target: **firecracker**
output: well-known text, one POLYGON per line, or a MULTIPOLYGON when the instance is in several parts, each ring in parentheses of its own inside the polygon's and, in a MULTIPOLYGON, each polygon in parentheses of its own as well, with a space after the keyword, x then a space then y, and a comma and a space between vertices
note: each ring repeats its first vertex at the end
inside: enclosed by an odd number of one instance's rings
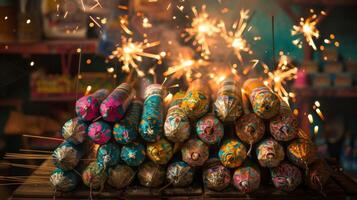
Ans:
POLYGON ((245 148, 244 144, 234 139, 228 139, 230 140, 226 140, 220 148, 218 155, 221 162, 225 167, 232 168, 240 167, 246 158, 247 154, 246 146, 245 148))
POLYGON ((166 172, 164 167, 154 163, 154 162, 149 161, 140 166, 138 174, 138 178, 141 185, 148 187, 158 187, 164 183, 166 175, 166 172))
POLYGON ((259 188, 261 181, 261 176, 259 166, 256 165, 251 162, 246 162, 245 164, 237 168, 234 173, 233 178, 233 184, 238 191, 244 193, 250 193, 255 191, 259 188))
POLYGON ((52 155, 53 162, 55 166, 65 171, 71 170, 75 168, 83 155, 83 153, 80 148, 76 146, 71 143, 65 141, 57 147, 54 151, 52 155))
POLYGON ((173 155, 173 150, 172 145, 165 139, 163 138, 153 143, 147 143, 146 154, 148 157, 150 159, 157 164, 164 165, 168 163, 172 157, 173 155))
POLYGON ((204 142, 209 145, 215 144, 219 144, 224 135, 224 127, 222 123, 212 114, 208 114, 198 120, 196 124, 196 133, 200 139, 204 142))
POLYGON ((321 159, 318 159, 309 166, 309 170, 307 174, 305 174, 305 183, 309 188, 323 192, 323 189, 325 185, 328 181, 332 173, 332 170, 328 165, 325 160, 321 159))
POLYGON ((117 144, 110 142, 109 143, 102 145, 98 150, 97 157, 97 161, 102 164, 105 168, 110 167, 112 167, 118 164, 120 160, 120 148, 117 144))
POLYGON ((97 121, 90 124, 88 128, 88 135, 89 137, 94 143, 102 145, 105 144, 111 139, 112 135, 112 128, 109 124, 105 122, 100 120, 101 121, 97 121))
POLYGON ((229 169, 228 169, 222 165, 218 159, 211 159, 207 161, 205 168, 203 172, 203 182, 206 187, 212 190, 218 191, 222 191, 223 190, 229 186, 231 182, 231 175, 229 169))
POLYGON ((100 89, 93 93, 82 97, 76 101, 76 103, 75 107, 76 113, 79 118, 84 121, 91 121, 95 119, 100 116, 100 111, 99 113, 100 105, 104 99, 108 96, 109 92, 108 90, 104 89, 100 89))
POLYGON ((209 147, 199 139, 189 139, 184 145, 181 150, 182 158, 182 160, 186 162, 188 164, 193 167, 198 166, 202 166, 209 156, 209 147))
POLYGON ((283 148, 277 141, 272 138, 269 138, 264 140, 259 143, 256 149, 256 153, 259 164, 263 167, 277 167, 282 160, 284 160, 285 153, 283 148))
POLYGON ((191 184, 193 180, 194 174, 194 172, 191 166, 190 166, 185 162, 181 161, 177 161, 170 164, 167 169, 166 178, 169 183, 171 183, 173 187, 185 187, 191 184))
POLYGON ((292 141, 287 148, 287 156, 292 163, 296 165, 305 169, 306 171, 304 172, 308 172, 309 167, 307 167, 317 159, 317 151, 315 146, 311 141, 302 139, 297 139, 293 141, 292 141))
POLYGON ((82 180, 84 184, 92 190, 92 189, 96 190, 101 189, 103 188, 105 183, 107 179, 107 174, 106 169, 103 164, 100 163, 96 161, 93 161, 86 167, 82 173, 82 180))
POLYGON ((63 138, 67 141, 72 143, 76 145, 83 143, 87 136, 87 129, 88 127, 86 123, 81 120, 77 117, 69 120, 63 125, 61 133, 63 138))
POLYGON ((293 191, 300 185, 302 180, 302 176, 300 170, 295 166, 287 162, 282 162, 280 165, 270 170, 271 174, 272 181, 275 187, 280 190, 287 192, 289 192, 293 191))
POLYGON ((127 165, 132 166, 138 166, 145 161, 145 148, 142 144, 138 143, 130 143, 128 144, 123 146, 121 150, 121 158, 127 165))
POLYGON ((108 180, 107 181, 109 185, 117 189, 122 189, 126 187, 132 183, 134 179, 135 175, 135 173, 133 169, 126 165, 119 164, 119 165, 114 166, 116 167, 109 168, 108 176, 108 180))
POLYGON ((79 183, 79 178, 77 174, 73 171, 65 171, 59 168, 57 168, 51 173, 50 177, 50 181, 55 191, 69 192, 75 189, 79 183))

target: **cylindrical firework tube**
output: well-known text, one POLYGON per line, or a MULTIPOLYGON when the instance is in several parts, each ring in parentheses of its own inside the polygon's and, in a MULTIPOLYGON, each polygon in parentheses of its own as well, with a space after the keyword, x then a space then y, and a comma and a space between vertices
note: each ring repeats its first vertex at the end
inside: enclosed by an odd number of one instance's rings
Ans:
POLYGON ((61 133, 63 137, 66 141, 70 142, 76 145, 83 143, 87 136, 87 129, 88 127, 86 123, 82 121, 77 117, 69 120, 63 125, 61 133))
POLYGON ((206 187, 212 190, 219 191, 221 191, 228 187, 231 182, 231 175, 229 169, 228 169, 222 165, 220 161, 217 159, 211 159, 207 161, 205 168, 203 172, 203 182, 206 187))
POLYGON ((250 145, 249 149, 247 153, 249 156, 252 148, 252 145, 258 142, 264 136, 265 130, 265 126, 264 121, 255 114, 253 113, 243 115, 236 123, 236 127, 235 125, 237 136, 244 142, 250 145))
POLYGON ((199 139, 191 139, 186 142, 181 150, 182 158, 186 163, 193 167, 196 166, 202 166, 209 156, 209 147, 199 139))
POLYGON ((228 78, 222 82, 218 91, 217 97, 215 102, 214 103, 214 111, 218 118, 223 122, 233 122, 241 116, 243 112, 241 95, 241 91, 239 87, 237 82, 230 78, 228 78))
POLYGON ((81 119, 85 121, 90 121, 96 118, 100 115, 99 111, 100 107, 100 105, 105 98, 106 98, 109 93, 109 91, 105 89, 101 89, 89 95, 84 96, 77 100, 75 108, 77 116, 81 119))
POLYGON ((132 101, 132 102, 128 109, 128 110, 123 120, 118 123, 115 124, 113 130, 113 135, 116 141, 120 144, 127 144, 134 141, 137 137, 138 132, 138 128, 143 108, 143 104, 141 100, 137 99, 136 99, 132 101))
POLYGON ((201 117, 208 112, 209 108, 209 103, 210 99, 209 94, 209 87, 203 83, 203 81, 199 79, 193 81, 188 89, 188 90, 181 104, 182 109, 191 120, 194 121, 201 117))
POLYGON ((193 180, 194 172, 192 168, 186 163, 182 161, 178 161, 170 164, 167 169, 166 177, 169 183, 173 183, 171 184, 175 187, 183 187, 187 186, 191 184, 193 180))
POLYGON ((218 155, 221 162, 225 167, 232 168, 240 167, 246 158, 247 154, 246 148, 243 143, 242 143, 237 140, 231 139, 233 140, 226 140, 220 148, 218 155))
POLYGON ((112 135, 112 127, 107 123, 103 121, 96 121, 89 125, 88 130, 88 135, 89 137, 94 143, 102 145, 105 144, 111 139, 112 135))
POLYGON ((223 125, 218 118, 217 118, 212 114, 208 114, 198 120, 196 124, 196 133, 200 139, 204 142, 209 145, 215 144, 219 144, 224 135, 224 127, 223 125))
POLYGON ((149 161, 140 166, 138 174, 138 178, 141 185, 148 187, 157 187, 163 184, 165 180, 166 172, 164 167, 149 161))
POLYGON ((280 165, 270 170, 271 174, 272 181, 275 187, 279 190, 290 192, 294 191, 300 184, 302 181, 302 176, 300 170, 295 166, 287 162, 282 162, 280 165))
POLYGON ((100 113, 105 121, 113 122, 117 122, 123 118, 128 107, 132 100, 133 96, 133 91, 131 86, 127 83, 122 83, 110 93, 100 106, 100 113))
POLYGON ((72 171, 63 171, 62 169, 58 168, 56 168, 52 173, 50 177, 50 181, 55 190, 58 191, 67 192, 71 191, 75 189, 79 182, 79 178, 77 174, 72 171))
POLYGON ((303 168, 308 172, 309 165, 314 162, 317 158, 317 151, 315 145, 310 141, 302 139, 297 139, 293 141, 292 141, 287 148, 287 156, 292 163, 298 166, 303 168))
POLYGON ((52 155, 53 161, 55 166, 65 171, 71 170, 76 167, 79 161, 83 155, 79 148, 74 145, 74 144, 68 142, 64 142, 58 146, 54 151, 52 155))
POLYGON ((100 147, 98 150, 97 157, 97 161, 104 165, 105 168, 112 167, 118 164, 120 160, 120 147, 115 143, 110 142, 101 146, 100 147))
POLYGON ((157 141, 161 137, 163 130, 163 120, 164 108, 163 101, 164 91, 162 86, 158 84, 150 84, 146 89, 145 94, 145 98, 142 117, 139 127, 139 132, 143 139, 148 142, 152 142, 157 141))
POLYGON ((247 162, 242 166, 236 169, 233 176, 233 185, 237 188, 239 192, 245 193, 249 193, 254 191, 258 189, 260 185, 261 179, 260 171, 259 167, 251 162, 247 162))
POLYGON ((291 111, 290 107, 289 106, 286 102, 282 101, 281 102, 280 110, 277 115, 270 119, 270 125, 269 123, 271 133, 274 138, 279 141, 289 141, 297 137, 298 133, 298 123, 296 118, 291 111))
POLYGON ((165 122, 164 127, 164 133, 167 139, 171 141, 172 142, 183 142, 189 138, 190 134, 190 123, 188 118, 183 110, 180 106, 183 97, 182 93, 176 93, 174 96, 167 113, 165 122))
POLYGON ((108 180, 107 179, 108 184, 117 189, 122 189, 126 187, 131 184, 131 183, 134 179, 135 175, 135 173, 133 169, 126 165, 118 165, 114 167, 109 169, 109 173, 108 180))
POLYGON ((150 159, 157 164, 163 165, 167 164, 172 157, 173 155, 173 149, 171 145, 168 141, 163 138, 153 143, 147 143, 147 146, 146 153, 149 159, 150 159))
POLYGON ((246 95, 248 95, 250 101, 254 112, 255 113, 260 117, 264 119, 269 119, 276 115, 279 111, 280 107, 280 101, 277 95, 261 82, 260 80, 256 79, 249 79, 244 82, 243 87, 244 90, 246 95))
POLYGON ((324 186, 328 180, 331 175, 332 171, 330 167, 328 165, 325 160, 321 159, 319 159, 317 160, 309 166, 309 171, 305 176, 305 182, 308 187, 312 189, 322 191, 324 186))
POLYGON ((282 160, 284 160, 285 153, 283 148, 277 141, 272 138, 269 138, 264 140, 259 143, 256 149, 256 153, 259 164, 263 167, 277 167, 282 160))
POLYGON ((100 163, 96 161, 93 161, 85 168, 82 174, 82 180, 84 184, 85 185, 91 189, 95 189, 95 190, 103 188, 105 183, 107 179, 107 175, 106 168, 100 163))

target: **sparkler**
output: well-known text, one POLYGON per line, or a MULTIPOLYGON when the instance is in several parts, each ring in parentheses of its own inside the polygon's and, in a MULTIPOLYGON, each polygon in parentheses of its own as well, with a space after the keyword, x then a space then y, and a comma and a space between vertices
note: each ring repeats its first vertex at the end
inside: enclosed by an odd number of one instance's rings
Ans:
POLYGON ((201 9, 201 12, 198 12, 196 8, 192 6, 192 11, 194 15, 194 17, 191 24, 191 27, 186 29, 187 34, 190 35, 186 38, 186 42, 187 41, 193 38, 194 38, 194 40, 193 44, 198 46, 197 51, 201 51, 201 55, 205 58, 208 58, 211 53, 210 50, 209 38, 211 38, 218 35, 218 34, 221 30, 218 26, 218 22, 216 19, 210 18, 209 14, 206 11, 206 7, 204 4, 201 9))
MULTIPOLYGON (((298 25, 294 25, 292 30, 291 31, 292 36, 298 35, 302 35, 304 36, 307 43, 315 50, 317 50, 317 48, 315 44, 314 39, 318 39, 320 35, 319 31, 316 27, 319 21, 319 18, 317 14, 315 14, 313 10, 311 10, 312 16, 309 17, 305 19, 301 18, 299 23, 298 25)), ((302 48, 302 43, 303 43, 301 39, 295 39, 292 43, 300 48, 302 48)), ((326 13, 322 11, 321 13, 322 15, 326 15, 326 13)))
POLYGON ((164 76, 174 75, 173 76, 173 78, 177 78, 177 79, 185 75, 186 81, 191 82, 192 80, 192 76, 199 77, 203 74, 198 70, 202 67, 206 67, 210 63, 202 59, 195 60, 195 59, 189 57, 185 57, 180 54, 178 60, 173 62, 175 63, 174 64, 168 68, 168 69, 165 73, 164 71, 164 76))
POLYGON ((141 62, 144 56, 145 57, 150 58, 158 60, 161 60, 161 56, 158 54, 148 53, 144 51, 147 49, 156 46, 160 44, 158 41, 150 43, 144 40, 143 42, 135 42, 130 38, 122 37, 122 42, 121 46, 117 47, 112 53, 113 54, 108 57, 111 59, 117 58, 119 61, 123 62, 122 70, 126 72, 130 72, 132 68, 133 69, 137 72, 140 77, 142 77, 146 74, 141 70, 136 62, 141 62))
POLYGON ((243 52, 251 54, 252 52, 249 45, 247 41, 243 36, 243 35, 247 28, 249 16, 249 10, 241 10, 240 13, 240 19, 234 23, 232 27, 234 31, 229 31, 228 33, 225 27, 224 22, 221 22, 220 25, 221 26, 223 31, 222 33, 222 37, 226 40, 228 48, 233 48, 235 54, 241 63, 243 63, 243 59, 241 53, 243 52))

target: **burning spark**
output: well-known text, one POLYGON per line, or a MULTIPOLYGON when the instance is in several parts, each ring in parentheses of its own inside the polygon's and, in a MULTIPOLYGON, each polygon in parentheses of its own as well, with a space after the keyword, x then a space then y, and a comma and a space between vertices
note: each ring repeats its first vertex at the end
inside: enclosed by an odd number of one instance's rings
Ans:
POLYGON ((26 21, 26 24, 30 24, 31 22, 30 18, 29 20, 28 18, 26 21))
POLYGON ((168 105, 171 101, 173 97, 172 93, 169 92, 168 94, 164 99, 165 104, 168 105))
POLYGON ((201 55, 206 58, 208 58, 211 53, 210 51, 208 39, 213 37, 217 35, 220 31, 220 29, 217 24, 217 20, 215 19, 210 18, 209 14, 207 13, 205 9, 205 5, 203 5, 200 12, 199 13, 195 7, 192 8, 193 14, 194 12, 194 17, 191 24, 191 27, 186 29, 187 34, 189 35, 186 40, 187 41, 193 38, 194 38, 194 40, 193 44, 198 46, 197 50, 202 52, 201 55))
POLYGON ((152 24, 150 23, 148 18, 146 17, 144 17, 143 20, 143 27, 146 28, 151 28, 152 26, 152 24))
POLYGON ((109 67, 111 68, 107 68, 107 72, 109 73, 113 73, 114 71, 114 67, 109 67))
POLYGON ((119 22, 121 27, 124 31, 126 33, 129 35, 132 35, 133 33, 129 28, 129 26, 128 15, 123 15, 119 17, 119 22))
MULTIPOLYGON (((304 36, 307 43, 315 50, 317 49, 315 44, 314 39, 318 39, 319 37, 319 31, 316 26, 318 24, 319 20, 319 19, 316 13, 315 15, 312 10, 312 16, 309 17, 305 19, 303 18, 300 19, 299 25, 294 25, 292 30, 291 32, 292 36, 299 35, 301 35, 300 34, 304 36)), ((302 40, 300 39, 295 39, 297 40, 293 40, 293 44, 297 45, 300 49, 302 46, 302 40)), ((322 11, 321 14, 324 14, 322 11)))
POLYGON ((90 85, 88 85, 86 89, 85 95, 88 95, 92 89, 92 86, 90 85))
POLYGON ((314 121, 313 118, 313 116, 311 114, 308 114, 308 119, 311 125, 314 121))
POLYGON ((227 43, 229 48, 233 48, 235 54, 241 63, 243 63, 243 59, 241 53, 243 52, 247 53, 251 52, 251 50, 247 41, 243 36, 243 35, 246 30, 248 24, 247 21, 249 18, 249 10, 241 10, 240 13, 240 17, 239 21, 235 22, 232 27, 234 31, 231 31, 227 32, 224 23, 222 22, 223 33, 222 34, 223 38, 225 39, 227 43))
MULTIPOLYGON (((296 96, 292 93, 289 93, 285 88, 287 81, 291 80, 296 78, 297 71, 298 71, 297 67, 292 66, 289 62, 289 58, 285 55, 282 54, 279 60, 279 62, 276 70, 271 72, 267 72, 268 76, 267 80, 269 84, 278 95, 284 98, 289 99, 289 97, 293 97, 296 96)), ((265 67, 265 73, 269 68, 265 67)))
POLYGON ((91 16, 89 16, 90 18, 93 22, 95 24, 100 28, 101 28, 101 25, 91 16))
POLYGON ((34 61, 31 61, 30 64, 31 67, 34 66, 35 62, 34 64, 34 61))
POLYGON ((133 43, 132 38, 127 39, 129 38, 122 37, 122 44, 119 48, 118 46, 115 51, 113 51, 111 56, 108 57, 111 59, 116 58, 120 61, 123 62, 122 70, 126 72, 130 72, 131 68, 135 70, 141 78, 145 75, 143 71, 141 70, 136 62, 141 62, 143 57, 152 58, 157 60, 161 59, 160 55, 145 52, 146 49, 156 46, 160 44, 160 42, 155 42, 149 43, 145 41, 143 42, 134 42, 133 43))
POLYGON ((325 118, 320 109, 318 108, 315 110, 316 112, 322 120, 325 120, 325 118))
POLYGON ((195 71, 199 71, 200 68, 208 66, 208 62, 201 59, 197 60, 195 60, 192 58, 184 57, 180 54, 178 60, 174 61, 173 65, 169 67, 167 71, 165 73, 164 71, 164 76, 174 75, 172 77, 177 79, 185 75, 186 80, 191 83, 193 74, 195 71))
POLYGON ((319 101, 315 101, 315 103, 314 103, 316 107, 320 107, 320 102, 319 101))
POLYGON ((318 134, 319 128, 316 124, 314 127, 314 135, 316 136, 318 134))

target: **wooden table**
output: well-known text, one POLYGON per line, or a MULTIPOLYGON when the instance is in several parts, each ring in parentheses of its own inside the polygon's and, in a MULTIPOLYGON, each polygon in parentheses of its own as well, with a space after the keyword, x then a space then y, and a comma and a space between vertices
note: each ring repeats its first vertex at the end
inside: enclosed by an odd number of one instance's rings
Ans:
MULTIPOLYGON (((101 193, 93 191, 93 199, 171 199, 175 200, 188 199, 263 199, 287 199, 291 200, 298 199, 346 199, 347 195, 353 198, 357 198, 357 184, 355 183, 344 174, 337 170, 333 173, 332 177, 327 184, 324 190, 326 198, 318 192, 306 188, 302 186, 292 193, 287 193, 276 190, 272 185, 262 185, 259 190, 251 194, 241 194, 231 186, 222 192, 216 192, 202 187, 198 184, 193 184, 193 186, 186 188, 168 188, 159 193, 158 189, 152 189, 139 186, 131 186, 124 190, 116 190, 108 185, 101 193)), ((53 199, 53 189, 52 189, 49 181, 42 184, 31 184, 30 182, 26 182, 17 189, 13 194, 11 199, 16 200, 36 200, 53 199)), ((56 192, 56 200, 69 199, 89 199, 89 189, 82 185, 73 192, 66 193, 56 192)), ((30 181, 32 176, 42 176, 49 177, 53 166, 51 161, 46 161, 27 179, 30 181)))

